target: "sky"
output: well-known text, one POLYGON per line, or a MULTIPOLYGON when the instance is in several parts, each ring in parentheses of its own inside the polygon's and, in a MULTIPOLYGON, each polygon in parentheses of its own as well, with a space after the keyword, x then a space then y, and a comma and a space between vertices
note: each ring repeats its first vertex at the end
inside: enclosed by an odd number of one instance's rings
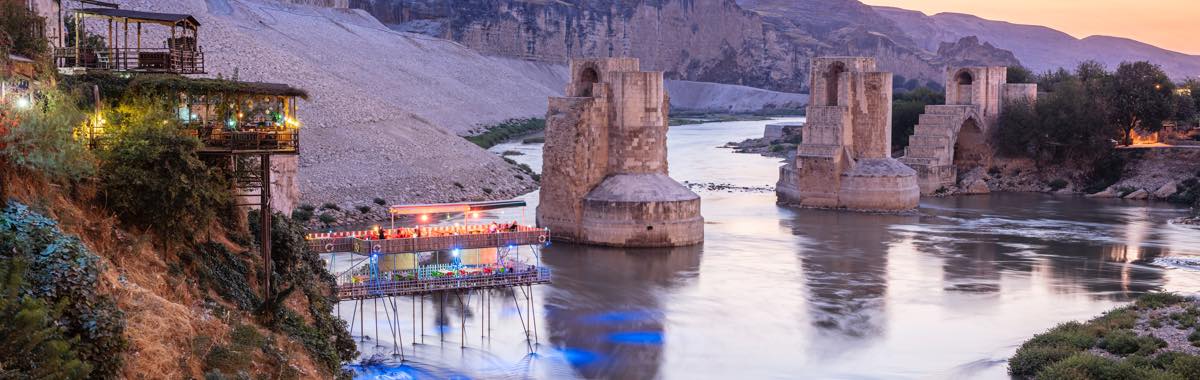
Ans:
POLYGON ((1164 48, 1190 54, 1200 54, 1200 0, 861 0, 869 5, 884 5, 920 11, 930 15, 943 12, 967 13, 988 19, 1024 24, 1042 25, 1059 30, 1079 38, 1095 35, 1104 35, 1130 38, 1164 48))

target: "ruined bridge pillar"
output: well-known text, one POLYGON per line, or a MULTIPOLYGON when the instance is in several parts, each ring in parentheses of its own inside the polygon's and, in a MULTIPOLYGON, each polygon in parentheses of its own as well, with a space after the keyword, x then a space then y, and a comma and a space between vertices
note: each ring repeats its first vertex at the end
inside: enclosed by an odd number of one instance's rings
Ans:
POLYGON ((812 60, 811 99, 807 111, 807 121, 802 131, 803 139, 793 160, 780 169, 780 179, 776 187, 779 203, 804 207, 832 208, 868 211, 891 211, 908 210, 917 207, 919 195, 915 172, 891 157, 891 121, 892 73, 875 71, 875 59, 862 57, 824 57, 812 60))
POLYGON ((638 60, 633 58, 573 59, 570 65, 572 79, 566 90, 567 97, 550 98, 546 121, 547 125, 541 190, 537 216, 539 226, 550 228, 556 240, 588 244, 624 247, 666 247, 696 244, 703 240, 703 219, 700 214, 700 197, 668 176, 666 141, 669 103, 661 72, 640 71, 638 60))

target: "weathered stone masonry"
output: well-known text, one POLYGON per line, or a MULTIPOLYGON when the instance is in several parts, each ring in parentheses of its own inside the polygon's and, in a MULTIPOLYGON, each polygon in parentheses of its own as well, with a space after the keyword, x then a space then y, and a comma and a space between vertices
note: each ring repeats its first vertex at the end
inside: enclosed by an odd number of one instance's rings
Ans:
POLYGON ((661 72, 640 71, 638 60, 633 58, 573 59, 570 65, 572 79, 566 90, 567 97, 550 98, 546 120, 547 124, 541 189, 537 215, 538 225, 552 229, 555 240, 621 247, 662 247, 691 245, 703 241, 703 219, 700 214, 700 197, 668 176, 666 144, 668 101, 661 72))
POLYGON ((972 169, 990 165, 992 150, 987 141, 988 134, 997 121, 1004 106, 1016 102, 1034 102, 1037 96, 1037 84, 1007 84, 1007 67, 961 67, 946 69, 946 105, 931 105, 926 107, 925 113, 919 116, 919 122, 901 161, 917 171, 921 194, 931 194, 958 184, 958 176, 972 169))
POLYGON ((891 125, 892 73, 875 71, 875 59, 860 57, 827 57, 814 59, 812 65, 810 105, 807 109, 807 123, 802 132, 803 140, 793 161, 780 168, 780 179, 776 187, 779 203, 806 207, 831 208, 870 211, 893 211, 914 209, 920 196, 916 180, 916 172, 891 157, 891 125))

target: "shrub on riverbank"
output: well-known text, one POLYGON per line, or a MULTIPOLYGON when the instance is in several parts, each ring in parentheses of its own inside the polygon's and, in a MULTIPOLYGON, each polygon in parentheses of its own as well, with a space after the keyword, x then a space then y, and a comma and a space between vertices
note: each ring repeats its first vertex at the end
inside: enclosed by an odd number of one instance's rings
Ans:
POLYGON ((1157 328, 1192 329, 1191 335, 1198 334, 1193 326, 1175 325, 1154 327, 1155 316, 1195 307, 1196 301, 1171 293, 1152 293, 1142 297, 1131 306, 1116 309, 1085 323, 1069 322, 1061 324, 1026 341, 1009 360, 1009 374, 1017 378, 1062 379, 1172 379, 1195 378, 1193 374, 1200 373, 1200 356, 1183 353, 1187 342, 1169 341, 1153 335, 1157 328))
POLYGON ((469 141, 485 149, 490 148, 511 138, 520 136, 543 130, 545 129, 545 120, 540 118, 531 118, 527 119, 513 119, 493 126, 485 127, 486 131, 477 135, 464 137, 469 141))

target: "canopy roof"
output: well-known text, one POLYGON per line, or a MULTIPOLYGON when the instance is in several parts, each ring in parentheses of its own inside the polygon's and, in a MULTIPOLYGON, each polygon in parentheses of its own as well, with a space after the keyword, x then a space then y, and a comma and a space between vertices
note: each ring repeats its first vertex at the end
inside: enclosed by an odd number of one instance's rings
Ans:
POLYGON ((149 22, 170 25, 186 22, 193 26, 199 26, 200 24, 192 15, 182 14, 160 13, 106 8, 84 8, 76 11, 77 13, 102 17, 127 19, 135 21, 149 22))
POLYGON ((401 215, 410 215, 440 213, 454 213, 520 207, 525 207, 527 202, 520 200, 504 201, 471 202, 459 203, 424 204, 410 205, 399 205, 391 206, 389 210, 392 214, 401 215))

